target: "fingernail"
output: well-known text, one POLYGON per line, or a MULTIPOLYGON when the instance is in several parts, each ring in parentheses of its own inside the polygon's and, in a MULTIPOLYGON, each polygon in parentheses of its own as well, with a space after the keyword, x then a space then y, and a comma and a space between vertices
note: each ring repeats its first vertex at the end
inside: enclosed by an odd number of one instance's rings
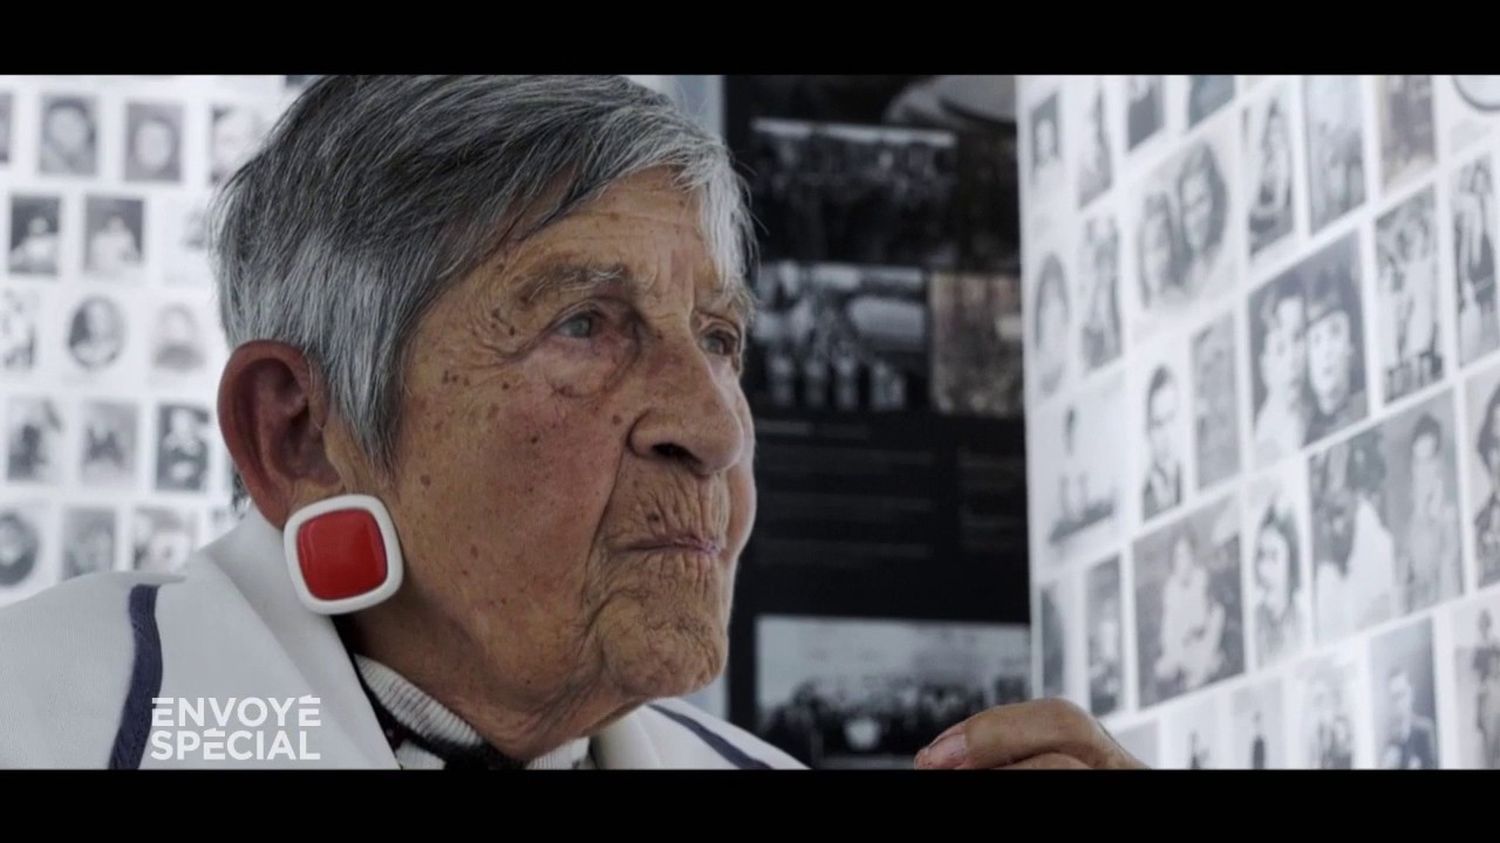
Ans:
POLYGON ((947 769, 959 766, 964 762, 966 751, 966 737, 963 731, 956 731, 940 738, 919 753, 916 760, 917 767, 938 769, 947 769))

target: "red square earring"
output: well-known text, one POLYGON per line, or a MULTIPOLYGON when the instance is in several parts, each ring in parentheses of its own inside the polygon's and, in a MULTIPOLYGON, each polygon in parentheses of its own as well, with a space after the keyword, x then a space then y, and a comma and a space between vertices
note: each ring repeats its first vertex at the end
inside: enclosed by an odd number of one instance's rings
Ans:
POLYGON ((322 614, 346 614, 378 604, 399 590, 403 577, 404 561, 393 523, 383 503, 373 496, 350 494, 321 500, 292 513, 284 529, 284 547, 290 575, 300 600, 312 611, 322 614))

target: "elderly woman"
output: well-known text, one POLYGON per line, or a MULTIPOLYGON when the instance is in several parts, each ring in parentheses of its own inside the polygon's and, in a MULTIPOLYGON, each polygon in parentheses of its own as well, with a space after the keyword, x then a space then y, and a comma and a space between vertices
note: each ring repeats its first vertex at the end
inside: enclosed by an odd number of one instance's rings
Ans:
MULTIPOLYGON (((200 552, 179 576, 119 573, 77 579, 0 613, 0 765, 25 766, 651 767, 756 768, 798 766, 790 756, 673 698, 705 686, 724 668, 733 577, 755 513, 752 421, 739 379, 748 311, 745 258, 748 216, 724 146, 655 94, 619 78, 323 78, 301 95, 261 151, 227 182, 216 216, 217 283, 231 352, 219 389, 220 429, 252 506, 228 536, 200 552)), ((1070 704, 1044 701, 989 710, 954 726, 916 759, 920 767, 1136 766, 1094 721, 1070 704)))

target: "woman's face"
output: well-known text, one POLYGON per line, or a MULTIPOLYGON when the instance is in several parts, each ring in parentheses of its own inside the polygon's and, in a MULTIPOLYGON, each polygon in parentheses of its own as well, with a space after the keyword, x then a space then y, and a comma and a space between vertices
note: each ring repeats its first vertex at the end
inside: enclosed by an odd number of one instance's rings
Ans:
POLYGON ((1292 563, 1290 549, 1283 533, 1274 525, 1267 525, 1260 530, 1256 554, 1256 574, 1261 590, 1261 602, 1276 613, 1282 611, 1289 601, 1290 567, 1292 563))
POLYGON ((1308 330, 1309 380, 1320 407, 1326 412, 1333 412, 1339 408, 1348 395, 1350 384, 1350 362, 1353 350, 1348 316, 1343 311, 1337 311, 1321 316, 1308 330))
POLYGON ((1286 296, 1277 302, 1273 318, 1267 328, 1260 363, 1260 372, 1268 393, 1289 406, 1296 401, 1304 386, 1307 363, 1305 308, 1302 299, 1286 296))
POLYGON ((592 202, 497 257, 444 293, 424 316, 411 340, 393 476, 386 480, 352 459, 340 474, 387 502, 407 557, 406 584, 391 600, 368 611, 367 634, 377 636, 415 627, 433 630, 486 667, 474 680, 476 697, 514 699, 545 713, 561 702, 596 695, 633 702, 688 693, 708 683, 725 665, 732 581, 755 514, 752 419, 740 380, 745 320, 735 282, 721 278, 701 231, 698 202, 661 170, 625 178, 592 202))
POLYGON ((155 173, 167 169, 171 164, 176 151, 176 136, 171 127, 163 121, 156 119, 146 119, 137 126, 134 138, 133 149, 137 163, 148 172, 155 173))
POLYGON ((1174 576, 1183 579, 1188 578, 1196 564, 1191 543, 1185 537, 1175 542, 1172 549, 1171 568, 1174 576))
POLYGON ((116 317, 113 309, 106 301, 96 299, 85 303, 83 311, 86 332, 90 338, 99 341, 113 338, 116 332, 116 317))
POLYGON ((72 105, 52 109, 48 114, 46 120, 46 136, 53 145, 69 153, 84 152, 88 148, 90 128, 89 121, 82 111, 72 105))

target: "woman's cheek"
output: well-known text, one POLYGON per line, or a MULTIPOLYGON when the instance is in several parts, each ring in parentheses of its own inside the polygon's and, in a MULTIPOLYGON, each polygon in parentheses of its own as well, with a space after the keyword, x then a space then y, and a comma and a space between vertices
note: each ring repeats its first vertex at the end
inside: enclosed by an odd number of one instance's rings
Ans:
POLYGON ((611 333, 586 340, 577 340, 560 337, 549 338, 537 350, 535 360, 542 376, 555 395, 567 398, 583 398, 601 394, 618 381, 634 359, 637 345, 633 338, 617 333, 611 333))

